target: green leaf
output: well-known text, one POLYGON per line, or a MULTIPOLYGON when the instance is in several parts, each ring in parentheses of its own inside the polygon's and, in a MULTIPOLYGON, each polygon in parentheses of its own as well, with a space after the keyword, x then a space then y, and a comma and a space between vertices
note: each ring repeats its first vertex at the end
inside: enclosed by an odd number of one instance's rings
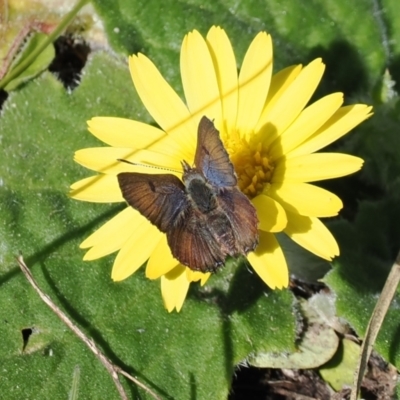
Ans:
MULTIPOLYGON (((289 0, 255 0, 233 3, 229 1, 216 2, 211 0, 193 0, 182 2, 167 0, 161 3, 157 0, 141 0, 133 2, 129 0, 121 0, 117 4, 110 0, 95 0, 93 3, 104 22, 106 31, 115 50, 124 54, 143 52, 160 66, 164 75, 171 79, 175 87, 178 83, 178 72, 176 68, 183 36, 195 28, 205 35, 211 25, 221 25, 234 40, 236 57, 241 60, 251 40, 259 31, 264 30, 271 34, 274 42, 274 63, 280 69, 294 63, 304 63, 321 56, 328 67, 318 94, 336 91, 343 91, 348 95, 355 95, 372 89, 390 60, 396 60, 400 52, 399 46, 396 40, 400 28, 400 16, 397 10, 396 0, 387 0, 375 5, 365 0, 357 0, 350 3, 345 0, 330 2, 321 0, 300 3, 289 0)), ((393 61, 393 78, 399 82, 399 69, 393 61)))
MULTIPOLYGON (((13 90, 23 83, 30 79, 31 79, 47 68, 55 56, 55 50, 52 44, 45 48, 28 67, 22 71, 23 72, 5 86, 5 90, 9 91, 13 90)), ((28 41, 24 48, 9 69, 8 73, 5 75, 4 79, 13 72, 13 70, 17 67, 38 47, 47 39, 47 35, 40 33, 34 33, 28 40, 28 41)))
POLYGON ((76 366, 74 370, 72 384, 71 390, 69 393, 68 400, 78 400, 78 393, 80 373, 80 367, 78 366, 76 366))
MULTIPOLYGON (((80 86, 71 94, 66 93, 61 84, 51 75, 46 73, 17 92, 11 93, 3 112, 1 130, 3 150, 0 221, 1 249, 0 332, 3 342, 0 354, 7 372, 2 380, 2 390, 19 398, 65 398, 74 384, 73 373, 79 367, 80 377, 77 390, 79 398, 115 398, 117 394, 111 379, 103 367, 85 347, 40 300, 18 269, 14 256, 21 252, 41 287, 100 347, 111 360, 136 376, 164 398, 226 398, 235 366, 255 351, 292 351, 294 342, 295 328, 292 312, 293 297, 289 291, 271 292, 259 278, 239 263, 231 262, 220 274, 214 275, 203 289, 194 284, 181 312, 169 314, 163 307, 159 282, 146 279, 142 270, 122 283, 111 282, 110 271, 115 255, 93 262, 82 262, 83 251, 78 248, 80 242, 124 206, 91 204, 69 199, 67 195, 69 184, 91 173, 72 162, 74 151, 86 147, 102 145, 86 130, 85 121, 96 115, 112 115, 144 120, 143 109, 133 89, 126 64, 106 54, 97 54, 90 59, 80 86), (24 351, 21 329, 35 327, 24 351)), ((130 391, 146 398, 150 397, 132 384, 126 384, 130 391)))
MULTIPOLYGON (((291 353, 284 352, 277 354, 276 352, 264 353, 264 352, 252 354, 248 360, 249 364, 257 367, 266 368, 308 369, 318 367, 330 360, 336 352, 339 344, 339 339, 336 333, 326 322, 326 316, 321 314, 321 299, 315 301, 315 296, 313 301, 308 302, 304 300, 300 304, 300 317, 301 321, 298 325, 303 327, 303 331, 299 333, 298 345, 295 351, 291 353)), ((316 295, 320 298, 327 296, 320 295, 316 295)))
POLYGON ((375 91, 375 98, 376 102, 381 103, 390 103, 397 102, 398 98, 398 94, 394 89, 396 82, 393 80, 389 70, 386 69, 382 77, 382 79, 378 84, 375 91))
MULTIPOLYGON (((398 251, 398 245, 400 237, 400 228, 397 222, 400 217, 400 195, 399 184, 391 190, 391 196, 379 201, 365 201, 360 204, 359 212, 353 225, 348 222, 343 221, 332 224, 331 228, 340 241, 342 255, 331 272, 324 280, 333 289, 337 296, 336 304, 338 315, 346 319, 355 330, 362 338, 380 292, 398 251)), ((386 316, 376 342, 376 350, 387 360, 399 368, 400 364, 400 350, 398 346, 398 323, 400 316, 398 305, 400 298, 399 289, 386 316)))
POLYGON ((277 237, 282 248, 291 273, 301 280, 308 282, 316 282, 324 276, 331 268, 331 264, 327 261, 311 253, 290 239, 290 238, 283 234, 278 233, 277 237))
POLYGON ((344 339, 340 341, 339 349, 333 358, 327 363, 323 367, 319 368, 319 372, 325 381, 329 383, 335 391, 341 391, 344 387, 353 385, 354 373, 360 353, 360 346, 348 339, 344 339))

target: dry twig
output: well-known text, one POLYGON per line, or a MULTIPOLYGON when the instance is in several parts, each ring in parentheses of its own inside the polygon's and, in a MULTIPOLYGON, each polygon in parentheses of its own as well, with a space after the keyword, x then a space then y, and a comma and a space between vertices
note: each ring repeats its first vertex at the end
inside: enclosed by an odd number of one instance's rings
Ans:
POLYGON ((154 392, 138 380, 110 361, 98 348, 95 343, 82 332, 52 301, 49 296, 42 291, 34 279, 32 274, 25 263, 21 255, 17 259, 19 266, 29 282, 41 298, 58 317, 79 337, 101 362, 110 374, 122 400, 128 400, 127 395, 118 377, 118 373, 126 377, 144 390, 157 400, 162 400, 154 392))
POLYGON ((357 400, 358 393, 360 388, 364 373, 376 339, 384 319, 395 293, 400 280, 400 253, 399 253, 394 264, 393 265, 385 283, 384 287, 369 321, 361 349, 359 363, 354 375, 354 380, 350 398, 350 400, 357 400))

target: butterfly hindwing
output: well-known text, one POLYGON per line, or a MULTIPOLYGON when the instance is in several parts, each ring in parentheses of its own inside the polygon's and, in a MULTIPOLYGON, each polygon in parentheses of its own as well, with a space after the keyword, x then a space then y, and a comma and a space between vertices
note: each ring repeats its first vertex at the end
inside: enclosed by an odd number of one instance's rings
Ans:
POLYGON ((131 173, 119 173, 118 179, 122 194, 127 203, 148 219, 163 232, 168 232, 172 225, 176 223, 183 217, 190 207, 189 201, 187 198, 184 185, 177 177, 171 174, 153 174, 131 173))
POLYGON ((190 267, 191 269, 203 272, 213 272, 224 263, 226 256, 213 236, 208 228, 207 220, 198 216, 194 210, 191 210, 186 216, 167 233, 168 243, 172 253, 182 264, 190 267))
POLYGON ((218 197, 219 204, 229 220, 236 239, 237 252, 241 254, 246 254, 250 251, 254 250, 258 243, 258 220, 256 210, 248 198, 237 188, 223 190, 218 197))
POLYGON ((219 136, 219 132, 215 128, 213 123, 207 117, 202 117, 198 129, 198 136, 197 147, 195 157, 195 165, 204 175, 209 182, 215 186, 222 187, 226 187, 235 186, 237 182, 233 166, 219 136))

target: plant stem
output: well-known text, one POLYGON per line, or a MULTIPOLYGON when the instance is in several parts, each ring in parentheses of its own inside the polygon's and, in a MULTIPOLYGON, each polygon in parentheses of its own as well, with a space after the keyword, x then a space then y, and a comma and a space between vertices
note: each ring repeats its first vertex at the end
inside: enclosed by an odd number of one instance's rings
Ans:
POLYGON ((391 269, 371 317, 367 327, 362 346, 358 366, 355 372, 353 385, 350 397, 350 400, 357 400, 359 391, 367 364, 380 329, 395 294, 400 281, 400 251, 397 256, 396 260, 391 269))

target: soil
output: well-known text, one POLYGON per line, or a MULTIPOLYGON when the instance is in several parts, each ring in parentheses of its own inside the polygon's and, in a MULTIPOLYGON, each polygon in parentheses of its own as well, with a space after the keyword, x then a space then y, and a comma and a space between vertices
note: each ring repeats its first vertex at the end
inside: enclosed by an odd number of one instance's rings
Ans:
MULTIPOLYGON (((231 393, 228 400, 346 400, 350 398, 350 388, 345 388, 339 392, 334 392, 321 378, 316 370, 297 370, 263 369, 250 367, 238 369, 232 382, 231 393)), ((397 370, 392 366, 388 364, 377 354, 373 352, 368 367, 368 371, 364 378, 361 388, 361 398, 365 400, 388 400, 396 398, 394 394, 397 381, 397 370)))

